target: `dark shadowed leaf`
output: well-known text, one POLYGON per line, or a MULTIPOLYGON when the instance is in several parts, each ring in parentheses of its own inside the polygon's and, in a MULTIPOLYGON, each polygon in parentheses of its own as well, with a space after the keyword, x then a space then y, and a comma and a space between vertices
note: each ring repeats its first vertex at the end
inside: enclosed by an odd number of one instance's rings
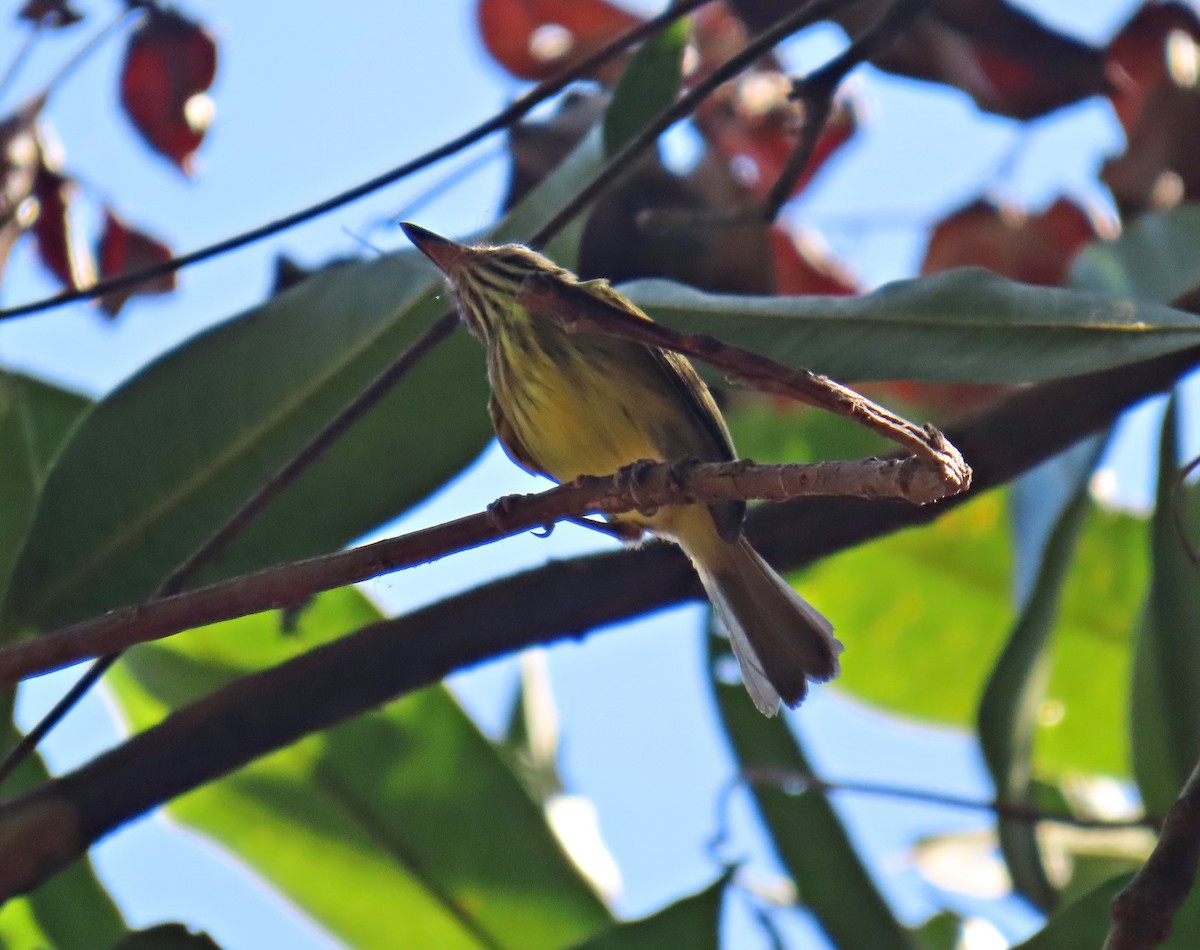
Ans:
MULTIPOLYGON (((1020 560, 1018 574, 1019 617, 989 676, 979 707, 978 728, 981 748, 1000 800, 1033 805, 1033 750, 1039 716, 1045 702, 1052 664, 1050 638, 1056 624, 1062 590, 1089 504, 1087 484, 1104 444, 1104 438, 1093 438, 1030 472, 1012 490, 1017 555, 1020 560)), ((1045 910, 1054 906, 1057 896, 1044 867, 1036 833, 1032 823, 998 820, 1001 848, 1017 890, 1045 910)))
POLYGON ((1013 950, 1095 950, 1103 945, 1108 930, 1109 906, 1112 900, 1129 881, 1130 875, 1126 874, 1112 879, 1078 900, 1062 907, 1053 914, 1042 929, 1028 940, 1018 945, 1013 950))
POLYGON ((650 916, 614 926, 576 946, 573 950, 657 950, 676 947, 691 950, 717 949, 719 945, 719 923, 721 907, 728 881, 728 877, 722 877, 700 892, 685 897, 650 916))
POLYGON ((788 728, 785 717, 766 719, 753 707, 740 683, 723 682, 717 672, 733 661, 728 641, 710 633, 707 639, 710 677, 723 724, 742 775, 778 775, 779 781, 752 782, 751 790, 781 861, 795 882, 803 905, 813 913, 835 946, 856 947, 919 948, 916 938, 894 918, 824 793, 804 786, 804 780, 812 771, 796 738, 788 728))
POLYGON ((121 73, 121 101, 127 114, 146 142, 186 174, 192 174, 194 156, 201 144, 211 119, 212 105, 205 94, 215 79, 217 63, 217 45, 212 35, 199 24, 174 11, 151 5, 144 8, 145 22, 130 36, 121 73))
POLYGON ((184 924, 168 923, 133 932, 113 947, 113 950, 220 950, 218 944, 208 934, 191 932, 184 924))
POLYGON ((60 28, 70 26, 82 20, 84 15, 77 11, 68 0, 27 0, 18 13, 18 18, 32 23, 55 28, 60 28))
MULTIPOLYGON (((106 207, 104 227, 97 254, 100 278, 116 277, 167 261, 172 257, 170 248, 163 242, 126 224, 111 208, 106 207)), ((123 290, 113 292, 100 298, 100 305, 107 317, 115 317, 129 298, 135 294, 160 294, 172 292, 177 284, 177 274, 172 272, 123 290)))
POLYGON ((1134 680, 1134 750, 1135 774, 1148 809, 1160 814, 1173 802, 1195 765, 1200 749, 1200 656, 1194 648, 1194 632, 1200 628, 1200 577, 1181 536, 1181 529, 1189 534, 1188 544, 1194 544, 1200 498, 1194 485, 1178 492, 1178 416, 1173 400, 1163 421, 1156 506, 1151 532, 1151 556, 1152 574, 1149 597, 1136 645, 1138 675, 1134 680))
POLYGON ((19 374, 0 373, 0 594, 7 588, 9 576, 34 514, 39 494, 51 463, 69 432, 91 403, 84 397, 19 374))
MULTIPOLYGON (((1108 89, 1103 53, 1049 28, 1014 5, 1000 0, 933 0, 930 11, 873 61, 879 69, 954 86, 970 94, 980 108, 1017 118, 1031 118, 1108 89)), ((855 37, 879 20, 890 5, 890 0, 872 0, 837 6, 833 19, 855 37)), ((732 5, 756 32, 793 9, 788 0, 733 0, 732 5)))
MULTIPOLYGON (((363 948, 407 946, 466 948, 505 946, 552 950, 578 942, 612 920, 562 851, 541 812, 495 749, 479 732, 443 687, 433 687, 263 758, 229 776, 187 794, 167 807, 174 818, 215 838, 302 909, 350 945, 363 948)), ((356 591, 348 589, 319 596, 285 632, 279 613, 264 614, 198 630, 133 650, 113 676, 116 697, 134 726, 141 728, 240 676, 278 663, 379 618, 377 611, 356 591)))
POLYGON ((1200 284, 1200 205, 1188 204, 1166 213, 1143 215, 1126 228, 1118 240, 1094 243, 1082 251, 1071 266, 1070 284, 1077 288, 1143 300, 1167 302, 1200 284))

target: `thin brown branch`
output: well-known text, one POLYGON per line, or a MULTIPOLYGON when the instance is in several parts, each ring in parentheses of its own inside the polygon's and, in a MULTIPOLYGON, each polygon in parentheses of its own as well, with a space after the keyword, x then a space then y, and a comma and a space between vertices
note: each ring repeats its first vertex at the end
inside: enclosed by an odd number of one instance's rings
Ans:
POLYGON ((1178 798, 1166 815, 1158 841, 1152 853, 1135 877, 1112 902, 1110 928, 1103 950, 1150 950, 1163 944, 1170 936, 1174 916, 1189 895, 1195 882, 1200 855, 1200 763, 1185 784, 1178 798))
POLYGON ((683 335, 663 325, 638 318, 610 302, 551 276, 528 277, 519 298, 522 305, 542 316, 555 319, 568 331, 615 336, 693 357, 714 366, 732 380, 747 384, 761 391, 786 396, 846 417, 905 447, 929 465, 943 480, 949 493, 965 490, 971 483, 971 470, 957 449, 934 427, 920 427, 827 377, 804 369, 793 369, 760 354, 724 343, 705 335, 683 335))
POLYGON ((930 0, 895 0, 874 26, 851 44, 847 49, 819 69, 793 82, 790 98, 801 103, 803 110, 803 121, 797 142, 774 184, 762 203, 760 213, 763 220, 769 223, 774 221, 783 205, 788 201, 797 182, 808 166, 818 140, 831 112, 837 88, 851 70, 882 52, 923 13, 930 0))
POLYGON ((863 498, 895 498, 923 505, 945 496, 942 483, 914 459, 887 459, 807 464, 759 465, 749 462, 636 465, 607 477, 587 476, 539 494, 504 498, 483 512, 401 536, 357 548, 257 572, 187 593, 162 597, 0 649, 0 689, 9 688, 21 680, 187 629, 270 609, 302 604, 319 592, 356 583, 512 535, 588 514, 609 514, 681 504, 713 503, 751 499, 781 501, 803 496, 851 495, 863 498))
POLYGON ((665 26, 701 6, 710 0, 682 0, 663 13, 633 28, 581 63, 540 84, 499 113, 462 135, 387 172, 306 208, 242 233, 152 266, 98 282, 86 288, 68 291, 10 308, 0 309, 0 321, 51 310, 79 300, 91 299, 127 289, 259 241, 316 218, 403 179, 470 146, 493 133, 503 130, 525 116, 538 105, 556 95, 572 82, 590 75, 601 65, 631 46, 653 35, 665 26))
MULTIPOLYGON (((21 893, 80 855, 95 841, 124 822, 268 752, 441 678, 450 672, 529 645, 552 642, 700 595, 699 581, 681 553, 666 544, 558 562, 483 586, 398 619, 376 624, 268 670, 244 678, 216 692, 88 764, 0 808, 0 894, 21 893)), ((1112 422, 1117 414, 1145 397, 1166 388, 1200 362, 1200 347, 1128 366, 1021 390, 972 423, 950 428, 950 435, 972 460, 975 476, 971 495, 1004 483, 1112 422)), ((882 500, 846 499, 799 500, 753 511, 746 527, 755 547, 780 568, 794 568, 872 538, 936 519, 970 494, 923 507, 882 500)))
POLYGON ((825 793, 840 792, 895 798, 922 803, 992 813, 1001 818, 1030 823, 1050 822, 1088 829, 1158 828, 1161 820, 1150 816, 1125 819, 1106 819, 1085 817, 1058 811, 1049 811, 1030 805, 992 799, 986 800, 963 797, 935 791, 853 780, 827 780, 810 773, 802 773, 792 769, 778 769, 756 767, 745 770, 736 780, 755 786, 764 786, 799 792, 812 789, 825 793))

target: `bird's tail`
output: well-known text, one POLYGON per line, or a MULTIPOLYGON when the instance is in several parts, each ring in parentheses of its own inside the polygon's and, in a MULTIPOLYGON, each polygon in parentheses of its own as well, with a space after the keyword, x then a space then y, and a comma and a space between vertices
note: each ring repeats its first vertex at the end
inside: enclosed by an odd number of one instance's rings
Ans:
POLYGON ((776 573, 743 537, 733 543, 722 540, 713 529, 707 537, 680 539, 694 563, 716 613, 728 633, 748 692, 761 713, 771 717, 778 711, 780 700, 794 707, 805 697, 808 680, 825 681, 838 675, 842 644, 832 636, 833 625, 776 573))

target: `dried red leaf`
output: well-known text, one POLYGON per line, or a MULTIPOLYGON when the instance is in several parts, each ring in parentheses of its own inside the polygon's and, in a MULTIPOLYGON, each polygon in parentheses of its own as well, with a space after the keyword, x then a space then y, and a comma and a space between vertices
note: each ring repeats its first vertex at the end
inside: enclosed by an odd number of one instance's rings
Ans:
POLYGON ((977 201, 943 219, 935 228, 930 238, 921 272, 926 275, 961 266, 983 266, 994 272, 1026 283, 1053 286, 1063 283, 1070 262, 1083 247, 1102 236, 1108 229, 1077 204, 1061 197, 1041 214, 1029 215, 1010 208, 1000 208, 989 202, 977 201))
MULTIPOLYGON (((802 109, 786 97, 792 85, 781 72, 755 71, 721 91, 701 106, 696 115, 696 123, 703 135, 734 168, 748 189, 759 199, 764 198, 773 187, 796 145, 803 118, 802 109)), ((793 186, 791 196, 801 193, 829 158, 854 135, 858 127, 857 110, 853 100, 838 99, 819 136, 806 169, 793 186)))
POLYGON ((857 291, 853 278, 820 247, 810 240, 796 239, 779 227, 772 226, 769 235, 774 274, 774 293, 781 295, 854 295, 857 291))
MULTIPOLYGON (((931 0, 930 9, 871 62, 879 68, 902 75, 954 86, 969 93, 981 109, 1023 119, 1032 118, 1090 96, 1109 92, 1103 53, 1049 28, 1004 0, 931 0)), ((837 6, 832 18, 853 37, 858 37, 880 20, 890 7, 893 0, 860 0, 837 6)), ((754 33, 792 11, 792 0, 729 0, 754 33)))
POLYGON ((33 192, 38 204, 38 215, 33 227, 39 256, 45 266, 68 288, 79 289, 94 283, 95 265, 89 251, 77 240, 70 212, 71 201, 79 187, 75 180, 43 164, 37 171, 33 192))
POLYGON ((130 38, 121 75, 121 101, 129 117, 150 146, 168 158, 186 174, 191 174, 193 158, 203 139, 211 118, 211 102, 204 94, 214 82, 218 50, 214 39, 203 27, 177 13, 148 8, 146 21, 130 38))
POLYGON ((0 123, 0 274, 14 244, 33 222, 36 214, 36 204, 31 199, 38 168, 40 152, 37 133, 37 122, 44 100, 36 100, 0 123))
MULTIPOLYGON (((169 260, 173 255, 166 244, 143 232, 128 226, 110 209, 106 207, 104 229, 99 246, 98 256, 101 278, 105 279, 136 271, 169 260)), ((99 304, 108 317, 115 317, 128 299, 135 294, 160 294, 174 291, 178 276, 172 272, 127 289, 102 296, 99 304)))
MULTIPOLYGON (((542 80, 577 64, 623 33, 640 23, 640 18, 604 0, 480 0, 477 9, 478 23, 485 46, 498 63, 519 79, 542 80)), ((609 63, 596 77, 600 82, 614 83, 625 66, 619 58, 609 63)))
POLYGON ((70 26, 82 20, 84 15, 78 11, 66 0, 28 0, 18 13, 18 19, 53 28, 61 28, 70 26))
POLYGON ((1200 199, 1200 168, 1194 158, 1200 151, 1200 98, 1192 77, 1173 73, 1170 52, 1172 40, 1183 46, 1200 44, 1200 19, 1191 9, 1176 3, 1153 3, 1144 5, 1119 32, 1108 49, 1109 68, 1114 81, 1113 106, 1127 134, 1126 152, 1106 163, 1101 174, 1122 213, 1133 213, 1149 208, 1168 207, 1180 201, 1200 199))

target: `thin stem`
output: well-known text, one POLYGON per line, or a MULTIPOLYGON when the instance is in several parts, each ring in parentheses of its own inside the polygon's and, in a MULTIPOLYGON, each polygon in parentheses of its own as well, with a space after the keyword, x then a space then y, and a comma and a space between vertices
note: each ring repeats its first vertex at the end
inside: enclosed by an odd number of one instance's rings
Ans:
POLYGON ((594 72, 597 67, 634 44, 649 37, 666 25, 693 11, 711 0, 683 0, 663 13, 635 27, 578 65, 539 85, 496 115, 460 136, 383 174, 306 208, 234 236, 160 263, 98 282, 87 288, 67 291, 21 305, 0 310, 0 321, 55 309, 70 303, 124 290, 240 248, 295 227, 381 189, 466 148, 489 135, 502 130, 522 118, 538 105, 557 94, 569 84, 594 72))
POLYGON ((7 95, 11 86, 36 42, 46 31, 45 20, 37 22, 28 33, 0 81, 0 99, 7 95))
POLYGON ((772 223, 789 198, 796 183, 809 165, 814 149, 831 112, 837 88, 852 69, 883 51, 925 10, 929 0, 896 0, 870 29, 851 43, 848 48, 821 68, 794 82, 790 98, 800 101, 804 107, 803 125, 797 143, 762 205, 762 220, 772 223))
POLYGON ((123 9, 112 18, 75 53, 43 87, 42 96, 48 99, 77 68, 83 64, 86 60, 101 44, 130 18, 144 16, 144 10, 123 9))

